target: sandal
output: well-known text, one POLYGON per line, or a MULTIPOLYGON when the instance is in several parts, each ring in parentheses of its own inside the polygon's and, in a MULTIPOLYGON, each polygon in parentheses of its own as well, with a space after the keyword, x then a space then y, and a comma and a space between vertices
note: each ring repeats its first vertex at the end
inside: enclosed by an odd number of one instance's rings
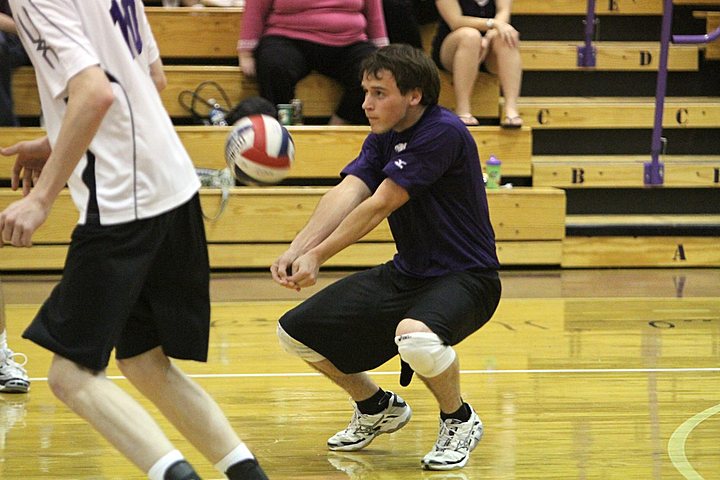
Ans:
POLYGON ((463 123, 467 126, 478 126, 479 122, 476 117, 475 117, 471 114, 460 114, 458 116, 463 123))
POLYGON ((523 125, 523 119, 518 115, 513 117, 507 116, 505 117, 505 121, 500 124, 501 128, 512 129, 520 129, 523 125))

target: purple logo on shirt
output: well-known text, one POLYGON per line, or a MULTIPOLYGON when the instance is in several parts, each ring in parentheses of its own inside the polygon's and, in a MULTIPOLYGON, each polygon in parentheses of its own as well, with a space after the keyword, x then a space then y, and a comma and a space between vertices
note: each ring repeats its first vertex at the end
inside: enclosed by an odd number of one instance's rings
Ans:
POLYGON ((120 0, 122 6, 118 5, 118 0, 112 0, 112 4, 110 10, 110 14, 114 23, 119 25, 124 38, 133 57, 134 58, 141 54, 143 49, 143 43, 140 34, 135 4, 135 0, 120 0))

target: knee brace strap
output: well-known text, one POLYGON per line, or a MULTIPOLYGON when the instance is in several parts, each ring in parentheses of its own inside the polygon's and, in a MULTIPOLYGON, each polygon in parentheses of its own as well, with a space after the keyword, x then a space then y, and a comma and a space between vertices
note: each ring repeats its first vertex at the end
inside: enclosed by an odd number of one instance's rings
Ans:
POLYGON ((295 355, 308 362, 313 363, 320 362, 326 358, 298 341, 289 335, 278 322, 277 329, 277 335, 279 339, 279 343, 286 352, 295 355))
POLYGON ((416 372, 423 377, 430 378, 437 376, 446 370, 454 361, 456 357, 456 353, 452 347, 443 343, 441 339, 434 333, 420 332, 405 334, 395 337, 395 341, 398 346, 398 350, 401 358, 416 372))

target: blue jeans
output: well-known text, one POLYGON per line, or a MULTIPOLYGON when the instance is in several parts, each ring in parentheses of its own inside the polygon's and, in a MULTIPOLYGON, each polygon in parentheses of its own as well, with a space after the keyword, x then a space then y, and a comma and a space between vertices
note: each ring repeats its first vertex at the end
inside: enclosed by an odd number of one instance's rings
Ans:
POLYGON ((31 64, 19 38, 13 35, 0 32, 0 126, 18 126, 18 121, 14 114, 11 85, 11 80, 12 70, 19 66, 31 64))

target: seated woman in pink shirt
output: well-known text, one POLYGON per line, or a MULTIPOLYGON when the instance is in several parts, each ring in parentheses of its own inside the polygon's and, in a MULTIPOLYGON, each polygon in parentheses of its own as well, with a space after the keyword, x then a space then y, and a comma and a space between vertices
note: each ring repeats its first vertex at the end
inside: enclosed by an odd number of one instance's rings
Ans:
POLYGON ((344 86, 344 93, 339 105, 330 120, 330 124, 367 124, 362 105, 365 95, 360 85, 359 68, 360 62, 378 47, 388 44, 381 0, 254 0, 247 2, 243 16, 238 47, 240 65, 244 75, 257 78, 261 96, 275 104, 288 103, 295 97, 295 85, 313 70, 339 81, 344 86))

